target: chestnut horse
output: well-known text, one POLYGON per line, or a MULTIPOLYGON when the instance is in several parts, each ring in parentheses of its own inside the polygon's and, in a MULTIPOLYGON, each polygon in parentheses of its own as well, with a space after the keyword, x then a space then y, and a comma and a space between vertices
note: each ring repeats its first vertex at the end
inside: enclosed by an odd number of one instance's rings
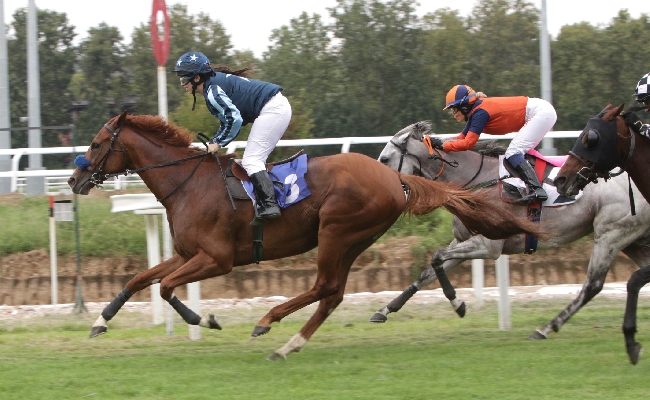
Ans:
MULTIPOLYGON (((310 159, 305 177, 312 195, 283 210, 282 217, 265 223, 264 259, 274 259, 300 254, 318 246, 318 271, 314 286, 308 291, 270 310, 257 324, 252 333, 253 337, 267 333, 273 323, 310 304, 320 301, 316 312, 297 334, 268 359, 286 358, 289 353, 299 351, 343 299, 347 277, 353 261, 384 233, 403 213, 419 216, 442 206, 458 217, 469 230, 497 239, 525 232, 538 235, 536 226, 484 200, 481 194, 464 191, 452 185, 428 181, 424 178, 401 175, 371 158, 360 154, 347 153, 310 159)), ((252 201, 230 200, 220 168, 230 156, 215 156, 191 146, 192 138, 188 131, 167 123, 161 117, 129 115, 125 112, 109 121, 97 134, 86 153, 74 161, 78 167, 68 181, 74 193, 84 194, 109 176, 137 172, 147 186, 166 209, 176 255, 158 265, 135 276, 124 289, 104 310, 92 327, 91 337, 107 332, 107 324, 132 294, 160 282, 160 293, 188 323, 214 329, 222 329, 214 315, 199 316, 177 299, 173 292, 177 286, 226 274, 235 266, 253 263, 253 227, 249 225, 254 213, 252 201)))
MULTIPOLYGON (((575 194, 591 182, 597 183, 599 178, 609 179, 613 175, 608 172, 617 166, 626 172, 645 199, 650 202, 650 157, 650 139, 639 134, 638 129, 633 129, 634 125, 625 123, 636 119, 629 119, 629 111, 637 111, 647 107, 634 107, 623 114, 623 105, 615 107, 610 103, 601 113, 590 121, 578 139, 568 159, 559 172, 554 182, 559 192, 569 196, 575 194)), ((623 327, 627 352, 632 364, 637 364, 642 351, 642 345, 635 341, 637 304, 640 289, 650 281, 650 264, 632 273, 627 285, 627 301, 623 327)), ((634 198, 630 188, 630 208, 635 212, 634 198)))

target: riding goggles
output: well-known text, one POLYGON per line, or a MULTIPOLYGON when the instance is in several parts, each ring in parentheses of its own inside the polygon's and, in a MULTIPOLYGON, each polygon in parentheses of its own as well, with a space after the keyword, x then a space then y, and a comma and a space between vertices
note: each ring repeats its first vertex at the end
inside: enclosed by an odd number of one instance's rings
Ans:
POLYGON ((185 86, 193 79, 195 75, 191 76, 181 76, 180 78, 180 82, 182 86, 185 86))

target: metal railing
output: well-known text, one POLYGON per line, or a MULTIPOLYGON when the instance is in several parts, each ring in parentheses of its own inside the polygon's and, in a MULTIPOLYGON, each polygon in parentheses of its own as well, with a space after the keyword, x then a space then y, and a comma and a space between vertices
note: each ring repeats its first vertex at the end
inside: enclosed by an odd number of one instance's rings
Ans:
MULTIPOLYGON (((18 170, 22 156, 33 154, 82 154, 86 152, 89 146, 68 146, 70 147, 0 149, 0 156, 11 156, 11 171, 0 172, 0 177, 11 177, 11 192, 19 192, 24 191, 26 178, 33 176, 45 177, 46 192, 55 191, 62 189, 67 189, 67 180, 74 170, 70 169, 46 170, 36 170, 32 171, 18 170)), ((280 140, 277 147, 299 147, 329 145, 341 145, 341 153, 348 153, 352 145, 361 144, 385 144, 394 136, 380 136, 378 137, 350 137, 315 139, 280 140)), ((111 187, 116 190, 125 189, 129 186, 142 185, 142 181, 137 175, 129 176, 122 176, 106 181, 104 186, 111 187)), ((577 138, 581 131, 554 131, 547 133, 546 138, 577 138)), ((497 135, 481 134, 479 140, 495 140, 512 139, 516 133, 512 133, 505 135, 497 135)), ((229 154, 246 147, 246 141, 233 141, 226 148, 229 154)), ((442 134, 437 136, 441 138, 445 138, 457 136, 457 134, 442 134)), ((202 143, 194 143, 193 146, 204 147, 202 143)))

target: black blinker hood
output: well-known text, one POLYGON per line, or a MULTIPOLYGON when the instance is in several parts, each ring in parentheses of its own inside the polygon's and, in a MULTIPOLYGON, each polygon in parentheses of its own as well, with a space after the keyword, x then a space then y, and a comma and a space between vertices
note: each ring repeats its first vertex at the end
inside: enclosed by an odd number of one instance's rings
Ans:
POLYGON ((619 165, 619 159, 617 143, 617 137, 616 120, 610 121, 605 121, 599 118, 591 118, 575 143, 573 147, 572 152, 581 157, 591 162, 599 168, 603 172, 612 170, 619 165), (590 131, 594 132, 599 136, 598 144, 593 149, 589 149, 582 142, 583 137, 590 131))

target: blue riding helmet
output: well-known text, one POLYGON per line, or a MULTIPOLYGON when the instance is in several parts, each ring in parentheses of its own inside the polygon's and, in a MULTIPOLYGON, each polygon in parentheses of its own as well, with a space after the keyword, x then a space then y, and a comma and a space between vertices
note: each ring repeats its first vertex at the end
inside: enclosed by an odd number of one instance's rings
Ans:
POLYGON ((187 77, 190 79, 197 75, 212 72, 212 68, 209 60, 202 52, 187 52, 179 58, 173 71, 179 76, 187 77))

